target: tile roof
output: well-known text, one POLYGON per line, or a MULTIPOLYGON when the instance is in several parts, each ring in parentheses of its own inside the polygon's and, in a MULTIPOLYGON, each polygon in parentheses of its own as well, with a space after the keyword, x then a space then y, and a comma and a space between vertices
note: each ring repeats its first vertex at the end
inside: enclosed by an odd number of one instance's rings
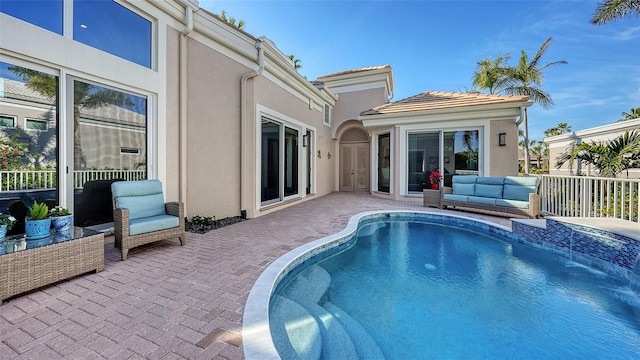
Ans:
POLYGON ((475 93, 444 92, 437 91, 428 91, 423 93, 394 102, 382 105, 369 110, 364 111, 359 115, 376 115, 397 113, 421 111, 467 107, 472 106, 489 105, 511 103, 524 102, 528 101, 528 96, 522 96, 490 95, 489 94, 475 93))
POLYGON ((319 78, 323 78, 342 75, 350 74, 368 71, 374 70, 378 70, 387 68, 391 68, 391 66, 387 64, 386 65, 382 65, 365 67, 361 68, 342 71, 325 75, 318 77, 319 78))

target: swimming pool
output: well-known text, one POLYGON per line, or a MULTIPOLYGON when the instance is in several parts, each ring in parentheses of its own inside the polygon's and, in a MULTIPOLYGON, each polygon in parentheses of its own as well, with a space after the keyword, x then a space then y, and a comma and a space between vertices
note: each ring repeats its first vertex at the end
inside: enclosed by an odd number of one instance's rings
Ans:
POLYGON ((357 238, 344 234, 322 244, 310 244, 304 256, 286 260, 287 264, 273 285, 278 285, 273 293, 270 331, 282 358, 290 358, 294 354, 313 359, 321 351, 325 358, 429 358, 503 358, 562 358, 601 357, 633 358, 640 354, 639 307, 636 295, 623 282, 550 253, 510 241, 507 230, 457 219, 398 214, 390 218, 379 215, 363 221, 357 229, 357 238), (445 224, 456 222, 454 228, 445 224))

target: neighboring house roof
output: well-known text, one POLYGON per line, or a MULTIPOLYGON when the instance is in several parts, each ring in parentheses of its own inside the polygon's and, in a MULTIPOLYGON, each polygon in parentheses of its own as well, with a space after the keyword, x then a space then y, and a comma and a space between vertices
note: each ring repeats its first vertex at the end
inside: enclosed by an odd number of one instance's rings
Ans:
POLYGON ((375 115, 435 110, 467 107, 471 106, 490 105, 527 102, 528 96, 516 96, 494 95, 475 93, 441 92, 443 91, 428 91, 423 93, 394 102, 382 105, 366 111, 362 112, 361 115, 375 115))
POLYGON ((386 65, 382 65, 372 66, 361 68, 347 70, 329 74, 321 76, 318 78, 323 78, 337 76, 342 75, 351 74, 373 70, 378 70, 388 68, 389 68, 390 70, 391 66, 387 64, 386 65))

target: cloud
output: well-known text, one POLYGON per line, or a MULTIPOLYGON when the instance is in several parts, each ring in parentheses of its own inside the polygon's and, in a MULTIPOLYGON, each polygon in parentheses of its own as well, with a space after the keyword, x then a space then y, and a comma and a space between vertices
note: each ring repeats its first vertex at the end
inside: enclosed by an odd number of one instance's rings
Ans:
POLYGON ((640 26, 636 27, 630 28, 624 31, 620 32, 616 35, 614 37, 615 40, 626 41, 638 39, 640 38, 640 26))

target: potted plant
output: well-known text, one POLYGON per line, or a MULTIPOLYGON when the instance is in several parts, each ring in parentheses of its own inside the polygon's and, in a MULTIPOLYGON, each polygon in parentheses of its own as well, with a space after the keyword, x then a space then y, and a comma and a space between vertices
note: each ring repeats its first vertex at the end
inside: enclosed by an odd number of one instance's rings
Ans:
POLYGON ((0 213, 0 241, 4 239, 8 230, 11 230, 16 220, 13 216, 6 214, 0 213))
POLYGON ((54 208, 50 209, 49 213, 49 217, 51 218, 52 225, 56 232, 59 232, 69 230, 73 221, 73 216, 67 208, 62 206, 55 206, 54 208))
POLYGON ((436 170, 437 171, 432 171, 429 176, 429 179, 432 185, 432 189, 437 190, 439 189, 440 182, 442 181, 443 177, 440 173, 440 172, 436 170))
POLYGON ((49 218, 49 207, 44 203, 39 203, 35 200, 33 204, 29 209, 29 215, 25 219, 25 231, 27 239, 37 239, 49 236, 49 232, 51 225, 51 218, 49 218))

